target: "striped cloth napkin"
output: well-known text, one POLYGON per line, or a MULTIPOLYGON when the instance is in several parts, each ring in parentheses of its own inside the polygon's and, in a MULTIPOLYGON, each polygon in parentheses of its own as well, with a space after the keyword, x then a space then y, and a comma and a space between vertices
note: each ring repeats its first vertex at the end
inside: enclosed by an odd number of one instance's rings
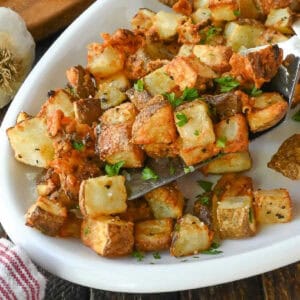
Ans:
POLYGON ((14 245, 9 241, 1 237, 0 242, 0 300, 38 300, 43 299, 45 294, 46 280, 43 275, 39 273, 37 269, 23 250, 19 247, 14 245))

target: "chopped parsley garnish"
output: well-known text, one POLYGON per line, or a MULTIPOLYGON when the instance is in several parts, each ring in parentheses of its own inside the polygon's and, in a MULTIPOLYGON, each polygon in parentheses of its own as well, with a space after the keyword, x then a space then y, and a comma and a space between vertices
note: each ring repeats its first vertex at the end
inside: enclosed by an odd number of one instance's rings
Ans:
POLYGON ((147 167, 145 167, 142 172, 142 179, 145 180, 157 180, 159 177, 151 168, 147 167))
POLYGON ((200 97, 199 96, 197 89, 193 88, 188 88, 186 87, 183 92, 182 96, 178 97, 177 98, 174 92, 170 93, 165 93, 163 94, 174 108, 182 104, 183 104, 184 101, 191 101, 196 99, 200 97))
POLYGON ((226 77, 222 77, 214 79, 214 81, 219 85, 221 93, 225 92, 228 92, 232 90, 240 85, 240 83, 232 77, 230 76, 224 76, 226 77))
POLYGON ((262 94, 263 91, 262 90, 257 88, 254 86, 253 86, 251 90, 246 91, 246 93, 250 95, 251 96, 256 97, 262 94))
POLYGON ((139 79, 135 84, 134 82, 134 89, 139 92, 142 92, 144 89, 144 84, 143 80, 139 79))
POLYGON ((202 38, 200 42, 200 43, 204 44, 210 41, 215 35, 219 34, 222 30, 222 28, 213 26, 211 26, 207 29, 202 30, 201 29, 200 34, 204 36, 202 38))
POLYGON ((90 232, 90 228, 88 227, 87 226, 84 230, 84 235, 88 235, 90 232))
POLYGON ((251 207, 249 209, 249 222, 252 223, 253 221, 253 211, 251 207))
POLYGON ((169 173, 171 176, 174 175, 176 170, 175 169, 174 165, 173 165, 171 161, 169 168, 169 173))
POLYGON ((200 133, 199 130, 195 130, 194 133, 195 136, 199 136, 200 133))
POLYGON ((154 252, 153 255, 154 259, 161 259, 161 256, 159 252, 154 252))
POLYGON ((217 147, 221 148, 225 148, 226 146, 227 138, 225 137, 221 137, 217 139, 216 143, 217 147))
POLYGON ((175 123, 180 127, 185 126, 183 125, 187 124, 188 120, 187 116, 183 113, 177 113, 176 115, 176 119, 179 121, 175 123))
POLYGON ((196 201, 199 201, 202 205, 209 206, 210 204, 210 197, 208 196, 199 196, 198 200, 196 201))
POLYGON ((192 172, 196 169, 192 166, 186 166, 188 167, 184 167, 184 173, 187 174, 192 172))
POLYGON ((233 12, 236 17, 239 17, 241 13, 240 12, 239 10, 234 10, 233 12))
POLYGON ((108 176, 115 176, 119 174, 120 170, 125 163, 125 161, 120 161, 112 165, 110 164, 106 164, 105 167, 105 171, 108 176))
POLYGON ((298 112, 293 115, 292 119, 297 122, 300 122, 300 109, 298 112))
POLYGON ((82 141, 72 141, 72 146, 75 150, 82 151, 84 149, 84 145, 82 141))
POLYGON ((142 261, 143 260, 145 256, 143 255, 145 254, 139 251, 133 251, 132 256, 136 258, 138 262, 139 261, 142 261))
POLYGON ((217 254, 223 253, 223 251, 219 250, 216 249, 219 248, 220 245, 218 243, 214 242, 210 245, 212 246, 207 250, 201 251, 202 254, 216 255, 217 254))
POLYGON ((199 180, 198 182, 197 180, 198 185, 206 192, 210 192, 212 189, 213 183, 208 181, 203 180, 199 180))

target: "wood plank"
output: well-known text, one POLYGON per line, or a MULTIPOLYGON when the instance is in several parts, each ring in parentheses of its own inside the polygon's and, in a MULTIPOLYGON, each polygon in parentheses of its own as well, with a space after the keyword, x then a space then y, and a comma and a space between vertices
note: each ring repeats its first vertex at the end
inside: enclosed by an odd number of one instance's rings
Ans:
POLYGON ((299 262, 292 265, 270 272, 263 274, 262 277, 263 288, 265 297, 266 300, 289 300, 300 299, 300 262, 299 262))
POLYGON ((2 0, 1 6, 9 7, 19 13, 24 19, 30 32, 31 32, 36 41, 43 39, 60 30, 67 26, 89 6, 96 0, 23 0, 2 0))

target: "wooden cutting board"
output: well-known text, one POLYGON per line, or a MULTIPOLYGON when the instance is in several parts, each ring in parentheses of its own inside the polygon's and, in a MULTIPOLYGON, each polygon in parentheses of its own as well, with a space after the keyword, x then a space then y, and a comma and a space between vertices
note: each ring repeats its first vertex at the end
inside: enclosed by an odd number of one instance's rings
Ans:
POLYGON ((58 31, 66 27, 91 4, 96 0, 2 0, 0 3, 1 6, 8 7, 19 13, 25 21, 29 30, 32 34, 36 41, 41 40, 58 31))

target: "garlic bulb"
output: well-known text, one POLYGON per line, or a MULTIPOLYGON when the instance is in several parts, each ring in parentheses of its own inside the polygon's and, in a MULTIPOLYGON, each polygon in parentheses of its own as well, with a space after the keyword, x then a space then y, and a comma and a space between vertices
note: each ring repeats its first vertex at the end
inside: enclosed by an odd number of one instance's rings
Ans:
POLYGON ((35 51, 35 43, 31 35, 27 29, 24 20, 15 12, 10 9, 4 7, 0 7, 0 108, 6 105, 13 97, 31 68, 34 59, 35 51))

